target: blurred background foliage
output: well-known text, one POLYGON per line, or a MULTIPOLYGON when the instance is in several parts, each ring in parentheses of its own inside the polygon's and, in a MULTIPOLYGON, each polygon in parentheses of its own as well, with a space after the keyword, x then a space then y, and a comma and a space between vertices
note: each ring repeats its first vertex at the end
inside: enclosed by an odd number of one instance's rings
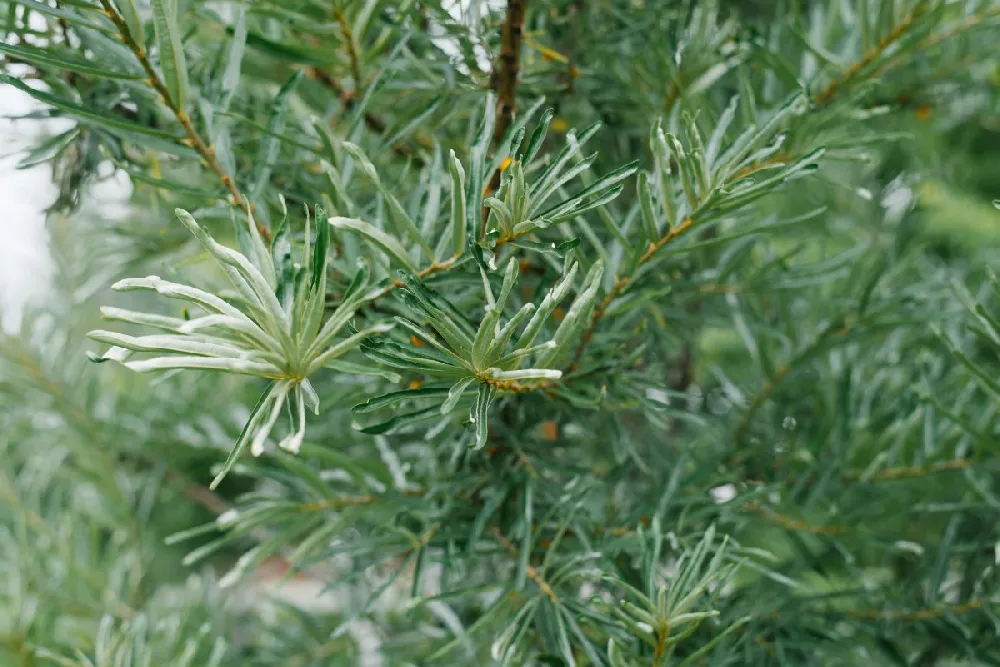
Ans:
MULTIPOLYGON (((431 2, 372 0, 193 1, 0 1, 4 90, 18 88, 40 101, 22 123, 73 122, 18 158, 21 167, 49 164, 60 194, 46 205, 55 284, 0 343, 0 664, 21 665, 707 665, 1000 665, 997 337, 992 321, 1000 307, 989 277, 1000 236, 1000 57, 1000 9, 992 0, 592 0, 431 2), (579 128, 602 123, 587 149, 598 153, 582 184, 636 159, 651 178, 658 228, 667 233, 650 134, 659 122, 691 149, 683 113, 709 138, 734 94, 740 96, 723 148, 753 124, 760 128, 796 92, 809 102, 765 137, 775 148, 732 179, 763 177, 822 147, 818 168, 660 245, 648 263, 629 268, 629 252, 647 246, 635 178, 614 202, 533 236, 549 244, 580 240, 574 255, 587 267, 602 257, 606 266, 595 323, 582 337, 587 353, 559 390, 515 392, 493 403, 487 447, 469 452, 469 433, 455 417, 429 430, 403 420, 383 435, 358 432, 371 422, 350 407, 392 389, 419 388, 426 378, 322 371, 313 381, 324 405, 298 458, 280 451, 242 460, 214 492, 206 489, 263 389, 257 379, 192 371, 151 377, 88 362, 86 332, 100 326, 99 305, 162 308, 160 302, 106 289, 120 277, 148 275, 218 287, 223 281, 172 211, 187 208, 219 239, 237 247, 231 217, 249 204, 264 229, 276 229, 286 203, 296 247, 303 244, 305 210, 360 217, 392 230, 388 202, 342 146, 358 144, 403 207, 435 234, 449 214, 449 150, 468 164, 489 91, 502 89, 505 24, 524 6, 514 120, 540 98, 554 111, 541 159, 550 162, 579 128), (88 200, 88 191, 112 174, 129 178, 128 214, 114 218, 88 200), (188 83, 170 73, 153 9, 174 12, 188 83), (130 9, 136 7, 140 32, 121 36, 130 9), (331 165, 347 185, 345 197, 330 178, 331 165)), ((328 303, 338 300, 362 256, 389 280, 385 256, 335 232, 328 303)), ((428 276, 426 282, 476 319, 483 305, 477 268, 467 263, 428 276)), ((521 302, 538 298, 566 269, 564 258, 519 247, 521 302)), ((385 299, 360 318, 375 321, 402 311, 385 299)), ((376 367, 358 352, 349 362, 376 367)))

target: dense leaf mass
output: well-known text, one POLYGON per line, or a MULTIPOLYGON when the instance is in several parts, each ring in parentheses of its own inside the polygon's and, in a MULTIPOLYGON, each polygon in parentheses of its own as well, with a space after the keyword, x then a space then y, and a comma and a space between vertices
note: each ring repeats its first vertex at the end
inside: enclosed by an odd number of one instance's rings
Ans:
POLYGON ((589 665, 615 667, 702 665, 1000 665, 1000 429, 1000 291, 990 270, 1000 239, 1000 83, 1000 8, 994 0, 403 0, 0 0, 3 93, 34 98, 34 110, 17 122, 40 127, 43 138, 14 158, 19 168, 50 166, 59 196, 47 208, 54 286, 0 342, 0 664, 86 666, 589 665), (113 174, 131 185, 124 215, 93 199, 93 186, 113 174))

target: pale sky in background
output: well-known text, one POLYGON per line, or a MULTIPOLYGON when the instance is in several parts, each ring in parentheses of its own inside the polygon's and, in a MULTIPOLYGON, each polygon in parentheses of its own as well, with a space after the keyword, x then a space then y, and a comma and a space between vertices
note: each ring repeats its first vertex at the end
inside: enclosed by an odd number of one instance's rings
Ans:
MULTIPOLYGON (((45 298, 52 279, 52 260, 48 250, 48 236, 44 211, 55 201, 57 190, 52 181, 52 169, 48 163, 19 171, 17 165, 27 150, 39 143, 45 135, 69 129, 76 121, 62 119, 42 121, 36 119, 8 120, 9 116, 19 116, 43 107, 25 93, 7 86, 0 88, 0 327, 8 332, 17 328, 24 304, 45 298)), ((109 219, 120 219, 127 210, 130 185, 124 173, 120 172, 114 177, 88 185, 81 209, 69 215, 97 215, 109 219)))
POLYGON ((20 308, 29 300, 43 298, 50 278, 51 265, 46 246, 46 235, 42 210, 53 200, 56 191, 51 182, 51 169, 45 165, 26 170, 17 170, 16 166, 25 148, 37 142, 44 127, 36 120, 10 121, 7 116, 24 114, 37 106, 28 95, 9 86, 0 87, 0 181, 0 271, 0 321, 7 330, 17 325, 20 308))

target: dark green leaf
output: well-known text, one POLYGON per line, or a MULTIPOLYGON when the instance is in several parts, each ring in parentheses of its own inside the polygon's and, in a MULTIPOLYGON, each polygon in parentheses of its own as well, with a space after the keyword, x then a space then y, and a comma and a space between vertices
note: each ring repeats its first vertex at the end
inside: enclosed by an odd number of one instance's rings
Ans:
POLYGON ((51 106, 70 116, 75 118, 86 124, 96 126, 118 135, 150 137, 171 142, 179 141, 179 137, 163 130, 149 127, 117 118, 111 113, 88 108, 76 103, 33 88, 23 81, 5 74, 0 74, 0 82, 9 84, 27 93, 39 101, 51 106))
POLYGON ((53 67, 58 69, 106 79, 142 79, 145 75, 137 66, 130 71, 112 70, 96 66, 92 63, 81 59, 69 53, 53 47, 43 49, 24 44, 9 44, 0 42, 0 52, 32 63, 36 63, 44 67, 53 67))

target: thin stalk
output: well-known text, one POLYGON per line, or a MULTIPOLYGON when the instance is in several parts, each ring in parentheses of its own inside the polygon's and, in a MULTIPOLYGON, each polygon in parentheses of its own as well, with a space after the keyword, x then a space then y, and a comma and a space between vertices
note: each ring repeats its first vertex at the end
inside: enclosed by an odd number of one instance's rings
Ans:
MULTIPOLYGON (((186 112, 173 100, 167 87, 151 63, 146 52, 137 44, 124 19, 117 11, 109 0, 100 0, 105 13, 114 24, 123 43, 135 56, 147 75, 147 82, 158 94, 165 105, 169 108, 183 128, 187 136, 185 143, 198 152, 205 164, 218 178, 230 195, 230 203, 241 208, 248 216, 252 215, 252 207, 246 198, 241 193, 232 177, 226 172, 218 160, 213 147, 200 136, 186 112)), ((271 239, 270 230, 258 222, 257 226, 261 235, 268 243, 271 239)))

